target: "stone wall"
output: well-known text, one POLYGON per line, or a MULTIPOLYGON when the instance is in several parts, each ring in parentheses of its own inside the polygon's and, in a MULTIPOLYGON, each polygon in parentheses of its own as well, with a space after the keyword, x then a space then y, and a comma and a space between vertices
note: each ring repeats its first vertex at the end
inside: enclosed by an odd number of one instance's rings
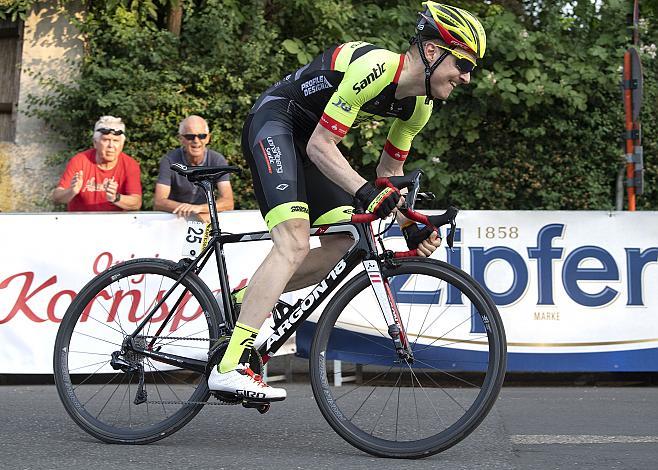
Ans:
POLYGON ((77 31, 57 7, 55 1, 37 3, 25 22, 16 131, 16 138, 14 142, 0 142, 0 210, 4 212, 34 212, 47 211, 55 209, 49 197, 52 190, 55 186, 63 169, 61 165, 55 167, 49 161, 49 157, 62 149, 55 145, 45 123, 26 114, 28 95, 42 95, 46 92, 35 77, 38 74, 58 78, 75 76, 76 66, 82 55, 82 43, 77 31))
POLYGON ((11 197, 13 185, 12 184, 12 178, 10 177, 10 173, 8 151, 8 144, 0 142, 0 211, 8 211, 10 207, 13 207, 11 203, 11 197))

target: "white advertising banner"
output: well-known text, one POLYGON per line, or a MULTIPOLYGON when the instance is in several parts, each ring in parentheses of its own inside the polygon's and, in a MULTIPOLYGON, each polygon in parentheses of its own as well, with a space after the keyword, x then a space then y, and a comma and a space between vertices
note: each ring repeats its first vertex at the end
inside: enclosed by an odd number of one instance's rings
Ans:
POLYGON ((458 228, 454 250, 442 249, 437 257, 463 269, 484 285, 498 307, 504 322, 508 343, 508 371, 658 371, 658 221, 656 212, 496 211, 461 211, 457 219, 458 228))
MULTIPOLYGON (((532 211, 461 211, 458 217, 458 230, 453 251, 441 247, 435 256, 467 271, 485 286, 498 306, 507 330, 509 371, 658 371, 658 232, 656 213, 643 212, 633 213, 532 211)), ((192 248, 186 240, 188 223, 170 214, 154 213, 104 214, 0 214, 0 374, 52 373, 53 344, 59 323, 73 297, 92 277, 116 263, 133 258, 154 257, 177 260, 192 248)), ((229 245, 225 248, 231 287, 246 283, 271 246, 268 241, 229 245)), ((220 214, 223 231, 234 233, 266 229, 258 211, 234 211, 220 214)), ((215 292, 219 286, 213 263, 205 268, 203 278, 215 292)), ((397 226, 386 234, 392 249, 404 249, 397 226)), ((297 341, 302 354, 307 347, 308 338, 300 334, 297 341)))
MULTIPOLYGON (((145 212, 120 214, 112 213, 0 214, 0 374, 51 373, 54 342, 60 321, 76 293, 97 274, 120 261, 144 257, 178 260, 190 251, 187 222, 170 214, 145 212)), ((272 246, 270 241, 258 241, 227 246, 225 251, 229 267, 229 281, 232 287, 244 285, 272 246)), ((236 211, 219 214, 222 227, 226 232, 255 231, 267 229, 258 211, 236 211)), ((214 258, 202 271, 202 277, 214 292, 220 291, 214 258)))

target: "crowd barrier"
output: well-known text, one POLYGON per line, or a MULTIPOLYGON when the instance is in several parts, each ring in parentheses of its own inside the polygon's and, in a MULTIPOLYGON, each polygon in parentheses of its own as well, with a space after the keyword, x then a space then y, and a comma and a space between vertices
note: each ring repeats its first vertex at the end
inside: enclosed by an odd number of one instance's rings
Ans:
MULTIPOLYGON (((483 211, 461 211, 454 250, 441 247, 435 256, 466 270, 485 286, 499 307, 506 328, 509 355, 508 370, 518 372, 567 372, 658 371, 658 226, 654 212, 483 211)), ((113 214, 94 213, 0 214, 0 374, 52 374, 52 350, 58 325, 71 300, 90 278, 117 262, 138 257, 180 258, 189 247, 185 240, 188 223, 170 214, 148 212, 113 214)), ((269 242, 251 242, 226 246, 231 286, 244 285, 269 249, 269 242)), ((265 229, 259 213, 255 211, 233 211, 220 214, 223 229, 232 233, 265 229)), ((297 333, 297 354, 307 355, 314 322, 308 321, 297 333)), ((397 226, 385 234, 391 247, 403 250, 404 244, 397 226)), ((203 277, 214 291, 219 289, 218 282, 210 264, 203 277)), ((444 295, 446 302, 459 301, 444 295)))

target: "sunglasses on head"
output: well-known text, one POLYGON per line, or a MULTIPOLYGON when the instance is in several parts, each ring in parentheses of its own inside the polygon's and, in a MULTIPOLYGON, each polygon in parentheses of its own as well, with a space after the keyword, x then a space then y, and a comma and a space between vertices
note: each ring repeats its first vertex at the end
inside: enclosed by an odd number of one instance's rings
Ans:
POLYGON ((444 46, 437 44, 434 45, 447 51, 453 55, 456 59, 456 65, 461 73, 470 73, 475 69, 476 65, 475 61, 469 56, 444 46))
POLYGON ((119 136, 124 134, 124 130, 119 130, 108 128, 99 128, 95 130, 103 135, 113 134, 111 135, 119 136))
POLYGON ((199 134, 182 134, 182 135, 185 139, 189 141, 194 141, 198 136, 199 140, 203 140, 207 138, 208 134, 206 133, 201 133, 199 134))

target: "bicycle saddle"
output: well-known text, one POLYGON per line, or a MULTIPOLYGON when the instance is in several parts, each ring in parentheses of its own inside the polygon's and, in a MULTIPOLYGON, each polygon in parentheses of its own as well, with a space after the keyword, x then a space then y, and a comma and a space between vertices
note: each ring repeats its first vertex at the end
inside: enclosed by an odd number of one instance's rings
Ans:
POLYGON ((216 181, 224 175, 230 173, 241 173, 241 168, 234 166, 193 166, 189 167, 179 163, 175 163, 170 166, 170 169, 181 175, 185 176, 190 182, 202 181, 203 180, 216 181))

